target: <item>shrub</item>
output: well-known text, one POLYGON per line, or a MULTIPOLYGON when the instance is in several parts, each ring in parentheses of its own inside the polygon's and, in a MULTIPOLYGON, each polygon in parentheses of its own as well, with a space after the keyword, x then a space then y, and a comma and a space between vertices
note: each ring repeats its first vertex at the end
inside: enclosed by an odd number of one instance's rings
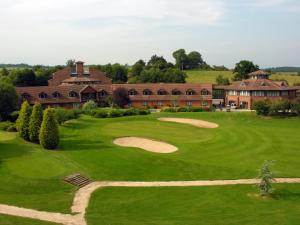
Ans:
POLYGON ((17 118, 16 127, 19 133, 20 137, 21 137, 25 140, 29 141, 29 124, 31 112, 31 110, 30 106, 27 101, 24 101, 22 104, 18 119, 17 118))
POLYGON ((129 108, 131 109, 128 109, 123 112, 123 116, 130 116, 139 115, 140 111, 140 110, 133 108, 129 108))
POLYGON ((11 125, 7 127, 6 131, 9 132, 17 132, 16 125, 17 124, 11 124, 11 125))
POLYGON ((39 134, 41 126, 41 125, 43 118, 43 111, 42 107, 40 103, 36 103, 33 107, 33 109, 30 117, 29 128, 29 137, 30 141, 37 143, 39 143, 39 134))
POLYGON ((300 98, 297 99, 292 102, 291 103, 291 108, 292 112, 294 112, 298 114, 300 114, 300 98))
POLYGON ((90 100, 84 104, 82 108, 85 113, 90 114, 90 113, 92 110, 97 108, 98 107, 96 102, 92 101, 94 100, 90 100))
POLYGON ((93 112, 93 116, 96 118, 107 118, 108 116, 108 112, 105 110, 94 110, 93 112))
POLYGON ((16 120, 17 120, 19 115, 19 111, 15 111, 11 113, 8 118, 10 122, 11 121, 12 122, 16 122, 16 120))
POLYGON ((254 101, 253 108, 256 111, 257 115, 261 115, 265 116, 269 115, 270 110, 270 106, 269 106, 268 102, 264 101, 256 101, 255 103, 254 101))
POLYGON ((170 108, 165 108, 161 110, 164 112, 177 112, 177 109, 173 107, 168 107, 170 108))
POLYGON ((177 112, 188 112, 190 110, 187 108, 181 107, 177 109, 177 112))
POLYGON ((272 186, 273 176, 272 171, 271 173, 269 166, 270 168, 270 163, 267 161, 265 161, 260 171, 258 178, 260 179, 260 183, 258 184, 257 185, 260 195, 264 196, 270 194, 272 190, 272 186))
POLYGON ((40 143, 44 149, 53 149, 57 148, 59 141, 59 135, 58 124, 55 116, 55 112, 53 109, 49 108, 44 111, 42 124, 41 127, 39 137, 40 143))
POLYGON ((5 131, 7 131, 8 128, 14 124, 10 122, 1 122, 0 125, 0 130, 5 131))
POLYGON ((118 117, 122 117, 124 115, 123 111, 116 109, 112 109, 114 110, 109 111, 109 115, 108 113, 109 117, 113 118, 118 117))
POLYGON ((150 114, 150 110, 148 109, 140 109, 139 111, 139 115, 146 115, 150 114))
POLYGON ((270 110, 269 114, 272 115, 276 115, 274 116, 286 113, 290 108, 290 103, 288 101, 284 100, 278 100, 280 101, 275 101, 270 103, 269 106, 270 106, 270 110))
POLYGON ((55 115, 57 121, 60 125, 67 121, 72 119, 76 119, 80 117, 81 111, 77 109, 68 109, 60 108, 56 108, 54 109, 55 115))
POLYGON ((204 112, 205 110, 203 108, 199 107, 195 107, 191 108, 192 110, 192 112, 204 112))

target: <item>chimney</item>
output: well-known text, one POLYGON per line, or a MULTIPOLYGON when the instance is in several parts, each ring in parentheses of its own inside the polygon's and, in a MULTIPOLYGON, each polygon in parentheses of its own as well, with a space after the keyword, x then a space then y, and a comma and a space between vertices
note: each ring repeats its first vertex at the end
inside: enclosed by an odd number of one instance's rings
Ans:
POLYGON ((76 72, 78 77, 83 77, 84 75, 84 65, 83 67, 84 63, 85 62, 79 61, 77 61, 76 64, 76 72))

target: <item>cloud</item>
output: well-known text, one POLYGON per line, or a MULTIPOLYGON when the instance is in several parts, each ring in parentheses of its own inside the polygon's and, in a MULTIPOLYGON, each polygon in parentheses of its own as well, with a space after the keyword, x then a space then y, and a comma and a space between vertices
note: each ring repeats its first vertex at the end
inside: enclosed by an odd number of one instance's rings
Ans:
POLYGON ((247 2, 252 6, 270 10, 274 10, 280 12, 296 12, 294 13, 300 12, 300 4, 299 0, 262 0, 254 0, 247 2))

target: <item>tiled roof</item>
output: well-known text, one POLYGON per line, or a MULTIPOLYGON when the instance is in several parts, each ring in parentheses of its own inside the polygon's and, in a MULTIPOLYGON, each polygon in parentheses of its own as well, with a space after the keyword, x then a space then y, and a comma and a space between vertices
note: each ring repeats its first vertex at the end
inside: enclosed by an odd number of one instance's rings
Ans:
POLYGON ((255 71, 251 73, 247 74, 250 76, 264 75, 268 75, 271 74, 263 70, 258 70, 256 71, 255 71))

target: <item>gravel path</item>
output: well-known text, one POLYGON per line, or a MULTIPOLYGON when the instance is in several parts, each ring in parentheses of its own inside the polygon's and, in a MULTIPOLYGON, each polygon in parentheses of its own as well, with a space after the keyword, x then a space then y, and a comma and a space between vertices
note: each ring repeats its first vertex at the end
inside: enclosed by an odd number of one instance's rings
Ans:
MULTIPOLYGON (((233 185, 252 184, 256 184, 261 180, 255 179, 240 179, 238 180, 219 180, 187 181, 160 181, 148 182, 116 181, 102 181, 94 182, 82 188, 77 191, 73 200, 73 204, 71 209, 72 213, 76 213, 75 215, 41 211, 0 204, 0 214, 4 214, 9 215, 29 218, 46 221, 52 222, 65 225, 87 225, 87 224, 84 218, 85 214, 85 211, 88 206, 91 195, 94 191, 100 188, 109 187, 177 187, 200 186, 216 186, 233 185)), ((274 183, 300 183, 300 178, 276 178, 274 183)))

